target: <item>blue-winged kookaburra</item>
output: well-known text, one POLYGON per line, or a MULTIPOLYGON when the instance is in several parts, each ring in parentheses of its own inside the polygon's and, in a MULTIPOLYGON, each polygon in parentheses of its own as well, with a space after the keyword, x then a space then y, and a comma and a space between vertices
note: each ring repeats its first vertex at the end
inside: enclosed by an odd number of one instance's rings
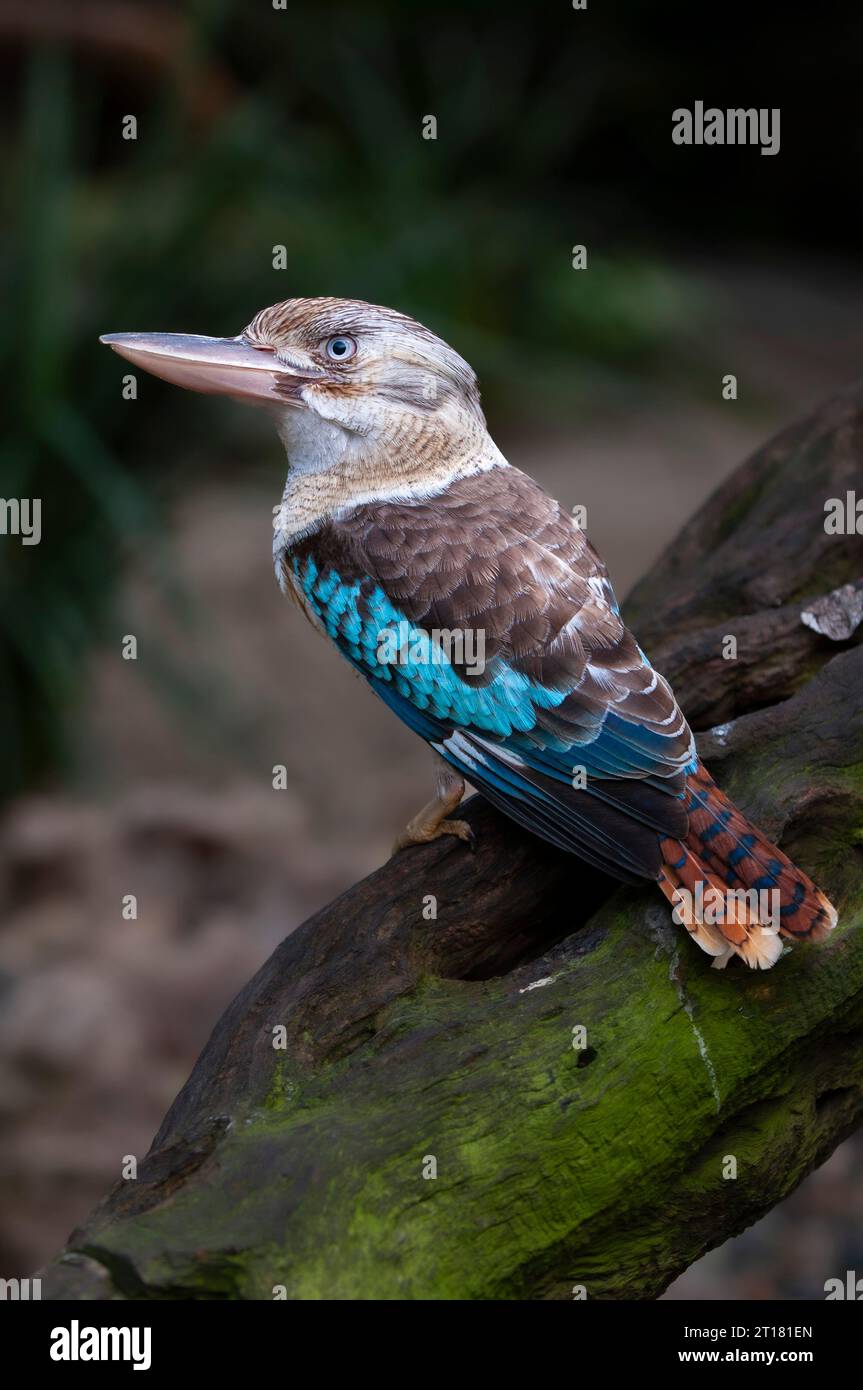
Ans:
POLYGON ((271 413, 288 455, 287 482, 274 521, 274 559, 279 582, 397 715, 435 750, 438 760, 437 794, 406 828, 398 847, 451 835, 470 840, 468 824, 454 817, 467 778, 497 807, 532 832, 626 882, 654 881, 674 906, 676 918, 719 966, 736 953, 752 967, 769 968, 782 952, 782 940, 821 940, 836 923, 836 911, 816 887, 728 801, 698 759, 691 732, 667 682, 654 670, 623 622, 605 566, 574 519, 531 478, 506 461, 488 433, 473 370, 444 340, 403 314, 357 300, 293 299, 261 311, 239 337, 227 339, 160 333, 111 334, 101 339, 130 362, 169 382, 262 405, 271 413), (776 910, 765 914, 765 893, 776 910))

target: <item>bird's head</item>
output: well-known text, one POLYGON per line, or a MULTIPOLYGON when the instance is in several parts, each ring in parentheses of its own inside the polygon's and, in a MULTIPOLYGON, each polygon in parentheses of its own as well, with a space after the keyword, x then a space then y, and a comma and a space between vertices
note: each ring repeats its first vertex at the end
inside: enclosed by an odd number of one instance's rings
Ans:
POLYGON ((361 301, 332 298, 291 299, 261 311, 236 338, 212 338, 180 334, 146 333, 110 334, 100 339, 133 364, 169 382, 202 392, 226 395, 264 407, 274 415, 292 467, 309 473, 363 465, 363 460, 421 454, 434 445, 449 454, 486 432, 475 375, 468 363, 441 339, 405 314, 361 301))

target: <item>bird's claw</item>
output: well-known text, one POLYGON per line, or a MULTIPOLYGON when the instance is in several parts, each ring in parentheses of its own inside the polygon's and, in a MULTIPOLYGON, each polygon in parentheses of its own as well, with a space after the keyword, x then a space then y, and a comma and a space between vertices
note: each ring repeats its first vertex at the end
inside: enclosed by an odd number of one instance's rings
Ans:
POLYGON ((476 847, 476 837, 468 822, 458 819, 443 819, 436 825, 422 825, 411 822, 395 841, 393 848, 393 854, 414 845, 426 844, 447 835, 456 837, 466 842, 473 853, 476 847))

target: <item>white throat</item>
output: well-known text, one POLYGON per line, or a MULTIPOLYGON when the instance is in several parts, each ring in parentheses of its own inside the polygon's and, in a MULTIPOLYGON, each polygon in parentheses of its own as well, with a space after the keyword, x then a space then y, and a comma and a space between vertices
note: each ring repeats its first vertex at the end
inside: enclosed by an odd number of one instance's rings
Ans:
POLYGON ((433 496, 457 479, 509 464, 488 434, 483 418, 471 415, 459 419, 460 429, 436 429, 427 421, 425 431, 395 430, 386 439, 374 438, 327 419, 311 409, 288 409, 277 416, 277 430, 286 450, 289 465, 282 501, 274 516, 274 547, 277 553, 328 518, 373 501, 412 500, 433 496))
POLYGON ((291 473, 305 475, 319 473, 334 467, 339 468, 349 463, 351 456, 367 447, 367 441, 335 421, 325 419, 309 409, 288 407, 276 416, 276 427, 286 452, 291 473))

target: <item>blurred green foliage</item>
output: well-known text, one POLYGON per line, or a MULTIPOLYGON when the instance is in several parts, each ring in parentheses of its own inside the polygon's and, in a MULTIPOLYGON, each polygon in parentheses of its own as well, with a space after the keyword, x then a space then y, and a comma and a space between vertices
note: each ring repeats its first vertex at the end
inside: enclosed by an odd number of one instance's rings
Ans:
MULTIPOLYGON (((113 600, 125 563, 136 553, 162 585, 171 583, 161 502, 198 468, 217 469, 249 457, 259 436, 245 415, 194 444, 183 394, 157 387, 152 410, 121 399, 122 365, 96 342, 99 332, 157 328, 233 334, 263 305, 292 295, 341 294, 387 303, 413 313, 452 340, 479 370, 489 400, 525 414, 586 401, 625 373, 666 362, 694 309, 689 286, 636 248, 590 252, 590 275, 571 270, 571 243, 590 241, 603 213, 579 196, 572 166, 607 71, 578 34, 563 48, 529 25, 481 6, 483 20, 444 9, 434 20, 409 7, 242 6, 208 2, 188 7, 163 72, 144 78, 125 61, 122 43, 86 59, 72 42, 39 42, 22 53, 16 130, 5 132, 4 214, 11 231, 1 260, 5 313, 0 341, 7 400, 0 462, 1 494, 43 499, 42 544, 25 548, 5 538, 0 551, 0 684, 4 725, 1 797, 61 767, 87 655, 114 620, 113 600), (438 117, 438 140, 422 140, 421 123, 427 113, 438 117), (137 114, 138 140, 121 139, 122 117, 137 114), (287 246, 289 271, 273 270, 273 246, 287 246)), ((149 22, 158 26, 166 14, 154 6, 149 22)))

